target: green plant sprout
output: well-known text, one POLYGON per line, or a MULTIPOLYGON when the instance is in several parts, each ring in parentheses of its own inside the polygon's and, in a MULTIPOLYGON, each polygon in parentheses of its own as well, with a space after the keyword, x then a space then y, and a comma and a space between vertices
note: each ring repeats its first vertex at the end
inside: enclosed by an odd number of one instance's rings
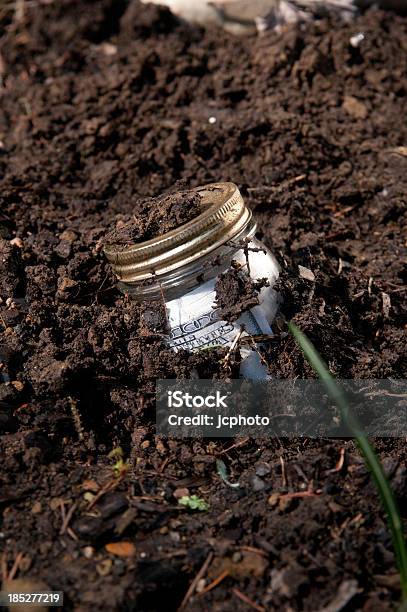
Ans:
POLYGON ((340 410, 342 416, 356 441, 374 481, 382 502, 383 507, 386 513, 391 534, 399 573, 403 600, 407 601, 407 548, 400 515, 393 491, 386 477, 381 463, 366 435, 359 426, 355 417, 351 412, 346 396, 329 371, 327 366, 311 342, 298 328, 294 323, 288 323, 289 330, 293 335, 308 361, 323 383, 330 397, 340 410))
POLYGON ((108 456, 111 459, 115 459, 116 461, 112 467, 114 475, 117 478, 123 476, 128 469, 128 465, 124 459, 123 460, 124 455, 123 451, 121 447, 117 447, 111 450, 108 456))
POLYGON ((204 500, 196 495, 186 496, 181 497, 178 501, 179 504, 187 507, 192 510, 205 511, 209 511, 209 504, 204 500))

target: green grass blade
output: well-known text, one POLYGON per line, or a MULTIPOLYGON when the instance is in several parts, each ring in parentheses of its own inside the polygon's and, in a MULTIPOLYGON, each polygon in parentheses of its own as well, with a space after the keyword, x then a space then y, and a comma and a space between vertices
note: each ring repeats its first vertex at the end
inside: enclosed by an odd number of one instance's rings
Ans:
POLYGON ((329 371, 327 366, 313 345, 294 323, 288 323, 289 328, 295 339, 301 348, 307 360, 323 382, 329 395, 341 411, 343 418, 353 435, 356 441, 374 480, 386 513, 392 537, 400 579, 403 598, 407 600, 407 549, 400 515, 393 492, 383 470, 381 463, 368 439, 358 424, 354 416, 351 412, 345 394, 329 371))

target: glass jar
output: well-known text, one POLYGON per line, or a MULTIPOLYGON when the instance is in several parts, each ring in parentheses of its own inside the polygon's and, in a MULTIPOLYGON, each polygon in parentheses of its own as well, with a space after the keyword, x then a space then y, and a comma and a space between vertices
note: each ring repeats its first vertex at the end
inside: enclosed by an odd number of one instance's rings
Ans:
MULTIPOLYGON (((119 280, 119 288, 139 301, 164 299, 170 327, 169 344, 175 351, 182 349, 194 351, 218 346, 229 347, 238 337, 250 335, 255 336, 272 334, 271 324, 278 308, 279 298, 273 287, 279 275, 279 267, 275 258, 269 250, 255 238, 256 224, 236 185, 232 183, 216 183, 191 190, 200 193, 202 213, 187 223, 161 236, 125 248, 114 245, 105 245, 104 252, 119 280), (252 280, 267 278, 268 284, 259 291, 259 304, 244 313, 233 323, 222 320, 215 302, 216 295, 215 286, 218 276, 230 268, 233 260, 249 273, 252 280)), ((256 351, 248 344, 242 350, 241 376, 261 379, 267 377, 267 373, 256 351)))

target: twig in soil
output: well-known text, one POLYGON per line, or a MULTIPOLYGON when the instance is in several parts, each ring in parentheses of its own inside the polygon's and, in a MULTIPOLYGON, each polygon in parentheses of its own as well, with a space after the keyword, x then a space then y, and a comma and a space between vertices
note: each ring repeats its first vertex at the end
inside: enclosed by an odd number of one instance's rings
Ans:
POLYGON ((238 589, 236 588, 232 588, 232 592, 242 601, 251 607, 258 612, 266 612, 266 609, 262 606, 256 603, 238 589))
POLYGON ((228 368, 230 371, 230 359, 232 354, 236 348, 241 337, 243 332, 246 330, 242 324, 240 328, 232 342, 225 357, 221 359, 221 365, 222 369, 226 371, 228 368))
POLYGON ((343 446, 340 450, 340 457, 335 468, 330 469, 325 471, 323 475, 325 476, 331 474, 336 473, 341 471, 344 465, 346 452, 344 447, 343 446))
POLYGON ((266 368, 266 371, 268 371, 269 366, 264 356, 260 351, 255 341, 254 340, 253 336, 249 335, 248 337, 253 349, 258 355, 260 359, 261 364, 266 368))
POLYGON ((298 498, 315 497, 321 494, 321 490, 312 491, 310 490, 305 490, 307 491, 294 492, 278 495, 278 500, 285 500, 298 498))
MULTIPOLYGON (((75 511, 77 507, 77 503, 76 502, 71 505, 71 506, 63 519, 62 525, 60 531, 60 535, 63 535, 67 530, 69 526, 69 524, 75 511)), ((61 512, 64 507, 64 504, 61 500, 61 512)), ((65 508, 64 510, 64 515, 65 513, 65 508)))
POLYGON ((186 593, 177 612, 184 610, 195 590, 198 583, 204 576, 213 558, 213 552, 210 552, 208 556, 200 569, 193 580, 186 593))
POLYGON ((124 470, 119 476, 114 478, 106 483, 95 496, 88 505, 87 509, 88 511, 93 508, 96 503, 108 492, 116 489, 119 484, 125 476, 128 470, 124 470))
POLYGON ((220 575, 202 590, 199 594, 201 596, 212 590, 222 582, 225 578, 229 576, 229 572, 228 570, 224 570, 220 575))
POLYGON ((248 552, 259 555, 259 556, 268 557, 268 554, 263 550, 252 546, 244 545, 239 547, 240 550, 248 552))
POLYGON ((299 465, 294 463, 293 466, 296 471, 301 478, 307 483, 309 483, 309 479, 308 478, 302 469, 299 465))
POLYGON ((24 555, 21 552, 16 555, 13 565, 9 573, 8 571, 7 564, 7 554, 5 550, 1 560, 1 577, 3 583, 10 581, 14 579, 17 573, 22 559, 24 555))
POLYGON ((73 530, 69 527, 68 526, 67 531, 68 535, 75 541, 78 541, 79 538, 78 537, 73 530))
POLYGON ((285 463, 283 458, 280 454, 279 460, 280 459, 281 468, 282 476, 282 481, 283 487, 286 487, 287 485, 287 480, 285 467, 285 463))
POLYGON ((250 439, 251 438, 247 437, 235 443, 231 446, 227 448, 217 452, 215 454, 219 456, 219 455, 226 454, 233 449, 240 447, 248 443, 250 439))

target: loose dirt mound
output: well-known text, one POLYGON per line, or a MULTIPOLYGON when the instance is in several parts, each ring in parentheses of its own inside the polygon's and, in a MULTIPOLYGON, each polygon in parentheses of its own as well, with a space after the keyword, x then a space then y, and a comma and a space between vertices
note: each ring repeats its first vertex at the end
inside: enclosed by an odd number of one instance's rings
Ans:
MULTIPOLYGON (((231 442, 166 442, 153 438, 155 377, 222 376, 219 354, 173 355, 166 347, 159 320, 118 293, 101 250, 104 233, 132 216, 136 199, 159 195, 180 182, 184 188, 221 180, 237 182, 257 218, 262 239, 274 250, 282 267, 280 288, 285 300, 284 311, 310 336, 335 373, 344 377, 405 377, 406 185, 406 88, 407 19, 373 10, 349 25, 323 21, 303 29, 242 40, 180 24, 166 9, 112 0, 97 2, 64 1, 27 8, 22 22, 2 12, 0 147, 1 320, 2 324, 0 407, 1 446, 0 545, 10 562, 21 551, 20 576, 45 581, 51 589, 65 590, 66 609, 125 609, 129 600, 140 610, 175 610, 210 551, 215 554, 206 583, 228 570, 229 575, 216 588, 196 599, 190 609, 227 611, 243 605, 235 589, 267 609, 317 609, 333 600, 343 581, 357 579, 360 590, 351 604, 369 610, 383 609, 399 596, 378 576, 396 572, 389 537, 370 479, 351 443, 327 442, 249 441, 223 454, 231 442), (210 503, 209 512, 195 514, 178 506, 172 492, 185 487, 210 503), (220 454, 241 489, 228 488, 216 474, 215 459, 220 454), (267 504, 271 492, 303 491, 308 488, 318 495, 267 504), (126 474, 120 459, 107 454, 119 445, 129 466, 126 474), (133 542, 114 554, 104 546, 115 541, 133 542), (343 445, 347 448, 345 467, 333 472, 343 445), (350 45, 350 37, 361 31, 366 36, 357 49, 350 45), (301 276, 298 265, 313 271, 315 283, 301 276), (113 478, 114 490, 92 499, 113 478)), ((271 372, 278 377, 307 377, 313 375, 283 326, 268 355, 271 372)), ((387 441, 377 444, 402 504, 407 496, 403 443, 387 441)))

